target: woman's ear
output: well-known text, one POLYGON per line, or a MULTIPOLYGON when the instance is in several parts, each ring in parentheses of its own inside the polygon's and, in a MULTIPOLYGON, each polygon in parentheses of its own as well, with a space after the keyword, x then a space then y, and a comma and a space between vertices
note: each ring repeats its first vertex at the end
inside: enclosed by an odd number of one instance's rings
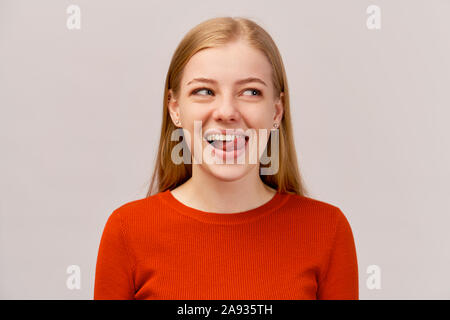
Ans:
POLYGON ((168 98, 168 103, 167 105, 168 111, 175 126, 180 126, 181 123, 180 118, 180 112, 178 103, 173 93, 172 89, 170 89, 169 88, 167 100, 168 98))
POLYGON ((275 104, 275 111, 274 118, 273 120, 278 123, 281 123, 284 111, 284 92, 281 92, 280 95, 275 104))

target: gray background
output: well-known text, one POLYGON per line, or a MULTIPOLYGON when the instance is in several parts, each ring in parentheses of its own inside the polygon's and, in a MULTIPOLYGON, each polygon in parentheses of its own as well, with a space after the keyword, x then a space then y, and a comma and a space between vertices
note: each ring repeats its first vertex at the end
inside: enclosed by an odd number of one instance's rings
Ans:
POLYGON ((286 67, 300 168, 312 197, 339 206, 351 224, 357 247, 361 299, 450 299, 449 166, 450 0, 299 1, 176 1, 44 0, 36 1, 0 0, 0 276, 0 299, 92 299, 97 251, 104 224, 113 210, 126 202, 145 197, 153 165, 160 130, 164 81, 172 53, 186 32, 201 21, 217 16, 243 16, 253 19, 270 33, 279 47, 286 67), (81 267, 81 290, 69 290, 66 286, 66 267, 73 264, 81 267), (81 30, 68 30, 66 9, 71 3, 81 7, 81 30), (381 30, 368 30, 366 8, 373 4, 381 7, 381 30), (368 290, 366 268, 374 264, 381 268, 381 290, 368 290))

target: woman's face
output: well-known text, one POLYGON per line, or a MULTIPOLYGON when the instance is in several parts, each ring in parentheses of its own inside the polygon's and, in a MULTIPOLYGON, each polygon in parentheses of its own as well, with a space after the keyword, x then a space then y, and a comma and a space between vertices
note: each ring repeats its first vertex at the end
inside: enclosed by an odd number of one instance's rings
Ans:
POLYGON ((193 164, 198 164, 209 173, 220 179, 227 181, 239 179, 250 172, 252 168, 259 167, 259 159, 265 147, 274 123, 281 124, 283 109, 281 96, 275 96, 272 79, 272 68, 264 54, 241 41, 219 47, 205 49, 195 54, 186 65, 182 76, 178 100, 173 99, 173 94, 169 91, 171 99, 168 107, 173 121, 180 120, 189 148, 196 159, 192 159, 193 164), (237 129, 235 137, 227 135, 226 139, 236 138, 230 145, 240 151, 223 152, 223 146, 226 142, 218 141, 211 144, 205 139, 212 136, 208 132, 215 133, 209 130, 226 130, 230 133, 237 129), (238 133, 250 133, 253 128, 254 135, 243 139, 238 133), (257 152, 258 156, 256 161, 249 157, 250 152, 257 152), (260 135, 259 128, 267 133, 266 137, 260 135), (249 81, 239 81, 249 78, 254 78, 249 81), (250 139, 256 144, 249 143, 250 139), (197 124, 194 129, 194 120, 197 124))

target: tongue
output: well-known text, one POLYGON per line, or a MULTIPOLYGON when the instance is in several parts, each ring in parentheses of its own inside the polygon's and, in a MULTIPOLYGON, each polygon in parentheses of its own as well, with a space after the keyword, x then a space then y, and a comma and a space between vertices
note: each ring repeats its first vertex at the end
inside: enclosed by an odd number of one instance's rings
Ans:
POLYGON ((216 148, 221 149, 228 152, 231 151, 238 150, 244 147, 245 145, 245 137, 241 136, 243 137, 237 137, 232 141, 222 141, 218 140, 214 141, 212 145, 216 148))

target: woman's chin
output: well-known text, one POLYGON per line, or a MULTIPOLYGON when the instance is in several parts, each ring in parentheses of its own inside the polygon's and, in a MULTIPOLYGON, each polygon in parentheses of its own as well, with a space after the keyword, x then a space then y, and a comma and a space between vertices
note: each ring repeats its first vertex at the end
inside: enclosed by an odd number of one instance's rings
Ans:
POLYGON ((218 179, 224 181, 231 181, 238 180, 245 176, 251 169, 251 166, 247 164, 207 164, 205 163, 201 165, 207 168, 205 169, 212 175, 218 179))
POLYGON ((258 164, 253 164, 249 163, 249 147, 248 142, 245 143, 245 147, 240 150, 234 150, 230 152, 226 152, 216 149, 210 144, 203 141, 202 148, 203 146, 201 163, 195 163, 198 164, 212 175, 223 181, 232 181, 240 179, 253 169, 258 164))

